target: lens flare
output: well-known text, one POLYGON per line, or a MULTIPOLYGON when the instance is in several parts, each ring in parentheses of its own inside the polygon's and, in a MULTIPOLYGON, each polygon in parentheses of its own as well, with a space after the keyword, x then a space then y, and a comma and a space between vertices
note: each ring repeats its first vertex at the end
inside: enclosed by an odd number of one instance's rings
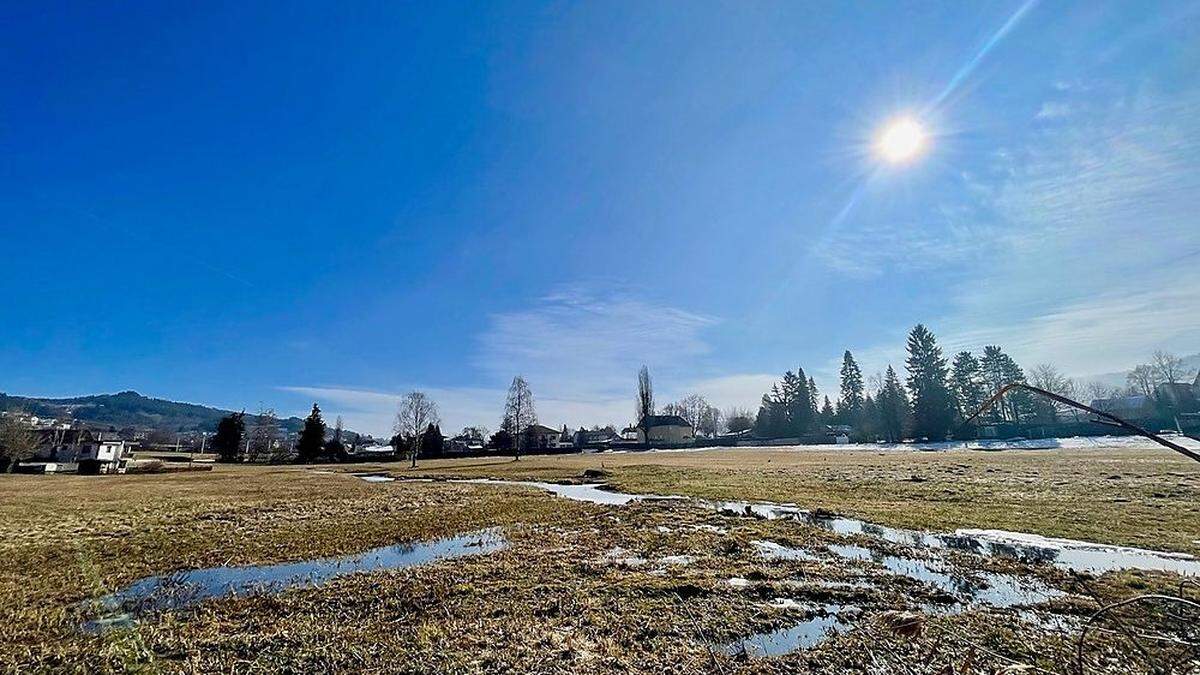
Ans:
POLYGON ((905 163, 912 160, 921 154, 927 144, 927 134, 919 123, 914 119, 906 117, 891 121, 881 132, 876 143, 876 151, 885 161, 895 164, 905 163))

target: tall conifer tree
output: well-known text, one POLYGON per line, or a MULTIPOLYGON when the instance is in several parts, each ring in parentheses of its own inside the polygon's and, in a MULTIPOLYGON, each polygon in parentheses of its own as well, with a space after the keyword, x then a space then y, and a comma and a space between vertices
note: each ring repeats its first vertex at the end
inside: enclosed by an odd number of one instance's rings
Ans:
POLYGON ((324 447, 325 439, 326 425, 322 417, 318 404, 314 402, 310 415, 306 418, 297 443, 297 461, 304 463, 315 461, 319 458, 324 447))
POLYGON ((907 343, 908 356, 906 363, 908 374, 908 388, 912 397, 913 432, 916 438, 926 437, 934 441, 944 440, 953 423, 955 409, 947 381, 947 364, 933 334, 920 323, 910 333, 907 343))
POLYGON ((841 379, 840 396, 837 407, 839 420, 845 424, 856 425, 864 402, 864 385, 861 371, 850 351, 846 350, 843 356, 843 362, 840 373, 841 379))

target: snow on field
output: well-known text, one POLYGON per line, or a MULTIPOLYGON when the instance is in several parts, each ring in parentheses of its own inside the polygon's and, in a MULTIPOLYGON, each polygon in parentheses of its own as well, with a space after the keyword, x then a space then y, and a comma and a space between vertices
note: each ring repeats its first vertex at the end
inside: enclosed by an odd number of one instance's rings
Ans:
MULTIPOLYGON (((780 450, 813 451, 846 450, 855 451, 935 451, 958 450, 1012 450, 1134 448, 1167 449, 1153 441, 1139 436, 1098 436, 1092 437, 1047 438, 1035 439, 991 440, 897 443, 864 443, 808 445, 750 445, 733 448, 726 446, 711 446, 679 449, 659 450, 655 452, 688 452, 702 450, 750 448, 780 450)), ((1200 450, 1200 441, 1176 434, 1163 434, 1165 439, 1189 449, 1200 450)))

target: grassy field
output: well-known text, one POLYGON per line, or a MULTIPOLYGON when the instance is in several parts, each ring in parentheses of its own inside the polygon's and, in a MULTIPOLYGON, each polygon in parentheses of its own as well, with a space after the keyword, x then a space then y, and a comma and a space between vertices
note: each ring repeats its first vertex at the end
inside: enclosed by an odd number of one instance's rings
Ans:
MULTIPOLYGON (((368 483, 341 472, 368 467, 219 467, 209 473, 101 477, 0 476, 0 624, 8 628, 0 648, 0 669, 7 671, 489 671, 842 672, 850 670, 937 672, 947 666, 1000 668, 1010 659, 1065 673, 1073 647, 1065 636, 1029 623, 1017 610, 981 609, 927 617, 922 634, 907 638, 890 629, 898 610, 916 611, 940 600, 935 592, 904 577, 885 574, 874 563, 829 559, 765 560, 751 543, 763 539, 815 550, 840 541, 833 533, 793 522, 732 519, 681 504, 644 503, 612 508, 558 499, 537 490, 440 482, 368 483), (97 613, 93 600, 143 577, 185 569, 302 560, 463 533, 500 525, 510 545, 500 552, 406 569, 348 576, 317 588, 207 601, 194 608, 147 616, 133 628, 88 635, 78 627, 97 613), (771 607, 778 597, 842 606, 855 615, 854 630, 777 659, 745 660, 722 649, 738 637, 795 623, 814 611, 771 607)), ((794 502, 898 526, 929 528, 987 527, 1198 553, 1197 468, 1161 450, 1123 450, 909 453, 726 450, 699 452, 427 461, 414 471, 398 463, 382 467, 396 475, 562 479, 579 480, 585 469, 604 470, 610 483, 627 491, 794 502)), ((1042 567, 1019 571, 1068 593, 1046 607, 1063 616, 1082 616, 1103 602, 1174 584, 1168 575, 1122 573, 1091 581, 1042 567)), ((1014 571, 1014 564, 950 554, 965 575, 1014 571)))
POLYGON ((888 525, 942 531, 964 527, 1005 529, 1055 536, 1200 554, 1200 465, 1164 449, 1128 450, 1121 449, 1020 451, 892 452, 883 453, 739 448, 693 452, 540 456, 513 462, 511 458, 425 461, 415 474, 557 480, 576 478, 586 469, 603 469, 611 475, 605 480, 623 491, 796 503, 807 508, 822 508, 888 525))

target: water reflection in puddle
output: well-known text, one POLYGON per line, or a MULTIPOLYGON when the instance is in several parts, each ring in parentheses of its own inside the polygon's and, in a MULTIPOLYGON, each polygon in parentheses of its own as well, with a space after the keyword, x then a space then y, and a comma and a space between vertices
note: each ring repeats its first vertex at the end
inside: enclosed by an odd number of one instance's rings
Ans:
POLYGON ((220 567, 183 571, 174 574, 144 578, 117 592, 98 600, 104 616, 84 624, 84 629, 93 632, 116 626, 130 626, 135 617, 149 613, 188 607, 209 598, 236 594, 277 593, 286 589, 312 587, 347 574, 416 566, 439 560, 487 553, 503 549, 507 542, 497 528, 431 542, 380 547, 360 554, 270 565, 235 567, 220 567))
POLYGON ((925 561, 912 558, 879 554, 863 546, 834 544, 827 547, 830 552, 843 559, 876 562, 891 574, 916 580, 953 596, 960 602, 1002 608, 1024 605, 1035 605, 1065 594, 1033 579, 1022 579, 1011 575, 987 572, 980 572, 974 575, 979 581, 946 571, 946 565, 940 561, 925 561))
POLYGON ((999 557, 1017 560, 1027 564, 1050 564, 1069 571, 1095 574, 1126 569, 1173 572, 1185 575, 1200 575, 1200 561, 1189 555, 1115 546, 996 530, 960 529, 953 533, 937 534, 884 526, 856 519, 811 512, 791 505, 741 502, 701 502, 721 514, 770 520, 793 520, 824 529, 842 536, 863 536, 909 547, 942 550, 958 550, 986 557, 999 557))
POLYGON ((830 636, 850 629, 850 624, 842 621, 837 615, 845 609, 840 605, 826 605, 818 609, 819 614, 793 625, 772 631, 761 633, 729 643, 724 650, 727 654, 734 655, 744 654, 751 658, 767 658, 779 656, 801 649, 812 648, 830 636))
MULTIPOLYGON (((751 517, 770 520, 787 519, 822 528, 843 536, 864 536, 896 544, 926 549, 959 550, 983 556, 1005 557, 1029 564, 1050 564, 1065 570, 1094 574, 1125 569, 1174 572, 1185 575, 1200 575, 1200 560, 1187 554, 1169 553, 995 530, 978 530, 962 529, 952 533, 937 534, 884 526, 856 519, 811 512, 793 505, 749 502, 692 500, 690 502, 728 516, 751 517)), ((600 483, 582 484, 564 484, 534 481, 512 481, 489 479, 468 479, 453 482, 496 485, 513 485, 538 488, 565 498, 599 504, 624 505, 637 500, 687 500, 683 497, 613 492, 600 483)))
POLYGON ((377 483, 392 482, 398 479, 386 474, 372 473, 368 473, 364 474, 352 474, 356 477, 366 482, 377 483))
POLYGON ((680 499, 676 497, 662 497, 655 495, 644 495, 624 493, 608 490, 604 484, 597 483, 585 484, 567 484, 533 481, 513 481, 489 479, 464 479, 451 482, 491 485, 531 487, 547 491, 561 497, 573 500, 606 505, 624 505, 633 501, 655 499, 680 499))

